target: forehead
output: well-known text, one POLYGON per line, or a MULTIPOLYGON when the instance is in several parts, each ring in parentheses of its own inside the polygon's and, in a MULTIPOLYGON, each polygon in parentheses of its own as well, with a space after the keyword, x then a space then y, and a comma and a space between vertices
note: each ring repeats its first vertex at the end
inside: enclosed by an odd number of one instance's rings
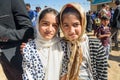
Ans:
POLYGON ((100 20, 103 21, 109 21, 109 19, 103 19, 105 20, 100 20))
POLYGON ((42 17, 45 18, 53 18, 51 20, 56 18, 56 15, 52 13, 47 13, 42 17))
POLYGON ((66 17, 75 17, 79 19, 79 16, 81 16, 76 13, 72 13, 68 12, 68 13, 63 14, 62 18, 64 19, 66 17))
POLYGON ((58 18, 57 20, 56 15, 49 13, 45 14, 44 17, 39 21, 43 22, 56 23, 58 23, 58 18))

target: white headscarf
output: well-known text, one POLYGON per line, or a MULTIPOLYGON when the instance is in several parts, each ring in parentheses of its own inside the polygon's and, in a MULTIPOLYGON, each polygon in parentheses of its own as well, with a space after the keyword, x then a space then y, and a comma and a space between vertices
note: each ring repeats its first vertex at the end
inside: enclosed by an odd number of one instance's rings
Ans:
POLYGON ((53 39, 49 40, 45 40, 42 36, 39 31, 39 17, 44 10, 49 9, 47 8, 46 8, 42 10, 39 14, 37 18, 37 22, 36 31, 37 32, 36 35, 36 42, 40 44, 37 44, 38 47, 49 47, 56 43, 56 42, 60 41, 60 40, 59 36, 58 38, 56 34, 55 37, 53 39), (42 45, 41 46, 41 44, 42 44, 42 45))
MULTIPOLYGON (((44 68, 45 67, 44 71, 45 69, 45 80, 59 80, 60 70, 61 65, 62 61, 62 57, 63 53, 60 41, 60 38, 55 35, 54 38, 53 38, 50 40, 45 40, 42 36, 39 31, 39 16, 42 14, 40 13, 38 17, 38 19, 36 29, 37 33, 36 34, 36 39, 35 39, 37 50, 40 55, 41 60, 43 64, 44 68), (40 50, 46 49, 44 48, 48 49, 46 53, 40 50), (45 57, 42 56, 44 56, 48 57, 48 61, 45 57)), ((41 12, 47 9, 49 8, 47 8, 41 11, 41 12)))

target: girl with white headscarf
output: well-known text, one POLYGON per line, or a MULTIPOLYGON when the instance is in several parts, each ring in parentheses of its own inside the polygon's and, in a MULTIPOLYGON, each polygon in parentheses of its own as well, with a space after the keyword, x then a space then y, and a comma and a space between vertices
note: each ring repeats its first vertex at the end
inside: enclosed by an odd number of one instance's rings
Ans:
POLYGON ((57 38, 58 27, 58 23, 57 18, 58 12, 55 10, 51 8, 47 8, 43 10, 42 10, 38 18, 38 23, 36 28, 37 34, 36 38, 33 40, 28 42, 23 49, 23 60, 22 64, 23 70, 23 76, 22 74, 23 80, 59 80, 61 65, 62 60, 62 56, 64 52, 62 48, 62 46, 64 47, 60 38, 58 36, 57 38))

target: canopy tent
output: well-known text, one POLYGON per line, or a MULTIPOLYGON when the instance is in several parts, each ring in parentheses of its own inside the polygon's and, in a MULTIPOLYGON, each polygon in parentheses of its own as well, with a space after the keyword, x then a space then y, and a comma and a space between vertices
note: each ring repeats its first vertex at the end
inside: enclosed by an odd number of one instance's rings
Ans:
POLYGON ((91 4, 94 5, 96 5, 106 3, 112 2, 112 0, 92 0, 91 4))

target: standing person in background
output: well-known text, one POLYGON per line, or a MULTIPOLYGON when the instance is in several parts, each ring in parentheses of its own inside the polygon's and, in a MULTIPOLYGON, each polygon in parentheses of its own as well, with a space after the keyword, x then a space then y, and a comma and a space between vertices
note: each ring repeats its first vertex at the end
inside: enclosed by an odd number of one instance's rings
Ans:
POLYGON ((41 7, 36 7, 35 13, 36 11, 35 19, 36 24, 35 22, 36 25, 37 23, 37 19, 40 13, 41 9, 41 7))
POLYGON ((87 32, 91 32, 92 30, 93 21, 91 16, 93 12, 91 11, 89 11, 86 15, 87 21, 86 30, 87 32))
POLYGON ((41 7, 36 7, 36 11, 37 15, 38 16, 41 10, 41 7))
POLYGON ((102 9, 98 12, 100 13, 98 13, 100 20, 102 16, 107 16, 108 12, 107 11, 107 4, 102 4, 102 9))
POLYGON ((112 27, 113 20, 114 10, 112 6, 110 9, 111 16, 110 21, 110 27, 112 27))
POLYGON ((94 36, 96 36, 97 30, 98 28, 101 24, 101 20, 98 15, 97 13, 95 20, 94 21, 94 36))
POLYGON ((106 54, 107 58, 109 58, 110 50, 110 35, 111 37, 110 27, 108 26, 110 21, 110 20, 109 16, 102 16, 101 19, 101 25, 102 26, 98 27, 97 32, 97 37, 101 40, 102 44, 104 47, 106 54))
POLYGON ((109 5, 106 5, 107 14, 104 16, 107 16, 110 20, 111 16, 110 7, 109 5))
POLYGON ((120 0, 116 0, 115 2, 116 6, 116 8, 114 12, 113 19, 112 29, 110 30, 112 30, 112 34, 116 33, 115 34, 114 37, 113 35, 115 43, 115 46, 118 50, 118 46, 119 42, 118 38, 120 35, 120 0))
POLYGON ((30 19, 32 22, 33 27, 37 26, 36 25, 36 12, 33 10, 31 10, 31 5, 28 3, 26 3, 26 8, 28 12, 28 14, 30 18, 30 19))
MULTIPOLYGON (((41 7, 36 7, 35 13, 36 11, 35 20, 35 24, 37 24, 37 19, 40 13, 41 9, 41 7)), ((36 27, 36 26, 35 25, 35 27, 36 27)))
POLYGON ((63 6, 60 12, 60 22, 61 28, 65 37, 64 40, 68 43, 66 47, 66 52, 68 52, 64 54, 63 59, 61 75, 61 80, 107 80, 107 57, 106 59, 104 48, 101 43, 100 40, 96 39, 89 39, 87 35, 85 34, 86 22, 86 15, 84 10, 81 6, 80 4, 76 3, 68 3, 63 6))
POLYGON ((13 69, 16 69, 21 72, 18 73, 22 73, 22 66, 21 68, 22 61, 22 57, 20 53, 20 48, 19 48, 21 43, 24 42, 28 42, 26 41, 30 38, 33 38, 33 34, 34 30, 33 31, 32 25, 27 12, 26 9, 25 4, 23 0, 0 0, 0 47, 5 56, 6 56, 10 63, 13 67, 13 69))

